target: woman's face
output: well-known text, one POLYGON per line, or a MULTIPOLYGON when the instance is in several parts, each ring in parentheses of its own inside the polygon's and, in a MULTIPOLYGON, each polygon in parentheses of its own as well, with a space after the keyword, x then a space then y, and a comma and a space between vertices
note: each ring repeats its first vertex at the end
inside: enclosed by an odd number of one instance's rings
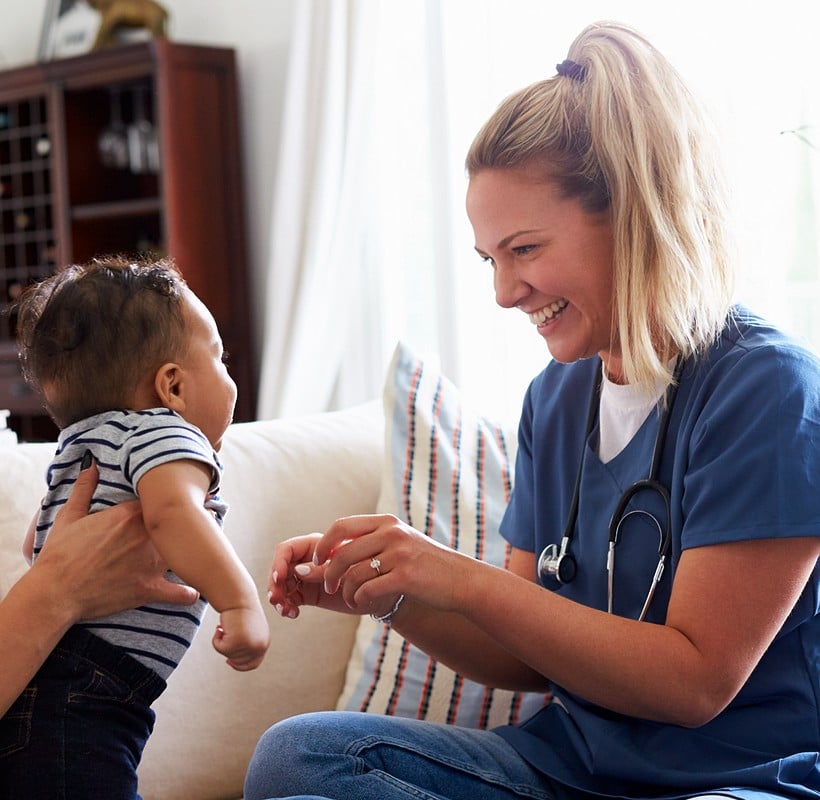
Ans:
POLYGON ((517 308, 527 314, 556 360, 568 363, 600 353, 611 380, 623 380, 619 346, 612 338, 613 292, 613 251, 612 228, 608 212, 590 213, 583 210, 578 200, 563 198, 554 182, 544 179, 542 169, 484 169, 471 178, 467 194, 467 212, 474 231, 477 252, 493 266, 496 303, 505 308, 517 308))

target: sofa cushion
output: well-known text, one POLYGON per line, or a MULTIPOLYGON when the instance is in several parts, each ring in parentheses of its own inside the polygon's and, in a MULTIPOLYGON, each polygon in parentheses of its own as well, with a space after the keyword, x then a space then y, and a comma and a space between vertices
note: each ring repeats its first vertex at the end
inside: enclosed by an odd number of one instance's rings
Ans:
POLYGON ((210 645, 217 616, 209 609, 198 636, 155 706, 157 722, 140 767, 140 791, 145 800, 177 800, 240 797, 245 769, 259 736, 277 720, 302 712, 334 708, 341 690, 358 620, 354 616, 334 615, 307 607, 297 621, 280 618, 264 598, 275 544, 294 535, 324 530, 337 516, 374 511, 378 495, 382 448, 382 415, 377 401, 354 408, 302 417, 235 424, 227 431, 220 456, 225 468, 221 492, 231 506, 225 520, 225 533, 248 568, 262 596, 271 628, 271 646, 261 667, 243 674, 230 669, 210 645))
POLYGON ((0 599, 28 568, 22 553, 23 538, 31 520, 37 512, 46 488, 46 470, 56 450, 56 443, 28 443, 24 445, 12 445, 0 447, 0 565, 0 599))
MULTIPOLYGON (((241 796, 246 765, 261 733, 279 719, 304 711, 334 708, 341 690, 359 618, 306 609, 297 621, 280 618, 264 599, 272 634, 271 648, 260 668, 250 673, 234 672, 210 645, 217 617, 209 608, 199 633, 156 705, 157 721, 139 769, 139 789, 144 800, 222 800, 241 796)), ((225 469, 221 492, 230 505, 224 531, 251 573, 263 599, 275 544, 286 537, 326 528, 338 515, 375 512, 379 489, 382 455, 382 414, 378 400, 342 411, 283 420, 268 420, 232 425, 225 436, 221 456, 225 469)), ((56 445, 27 443, 0 449, 0 596, 27 570, 21 551, 23 536, 43 494, 46 468, 56 445)))
MULTIPOLYGON (((510 495, 516 437, 514 429, 489 420, 463 404, 456 387, 403 343, 398 345, 388 371, 383 396, 385 416, 385 463, 378 506, 380 513, 393 513, 437 541, 500 567, 506 564, 510 548, 497 530, 510 495)), ((544 694, 527 694, 490 688, 464 678, 428 656, 387 625, 365 618, 359 626, 354 652, 338 708, 383 713, 482 728, 517 722, 537 710, 545 701, 544 694)))

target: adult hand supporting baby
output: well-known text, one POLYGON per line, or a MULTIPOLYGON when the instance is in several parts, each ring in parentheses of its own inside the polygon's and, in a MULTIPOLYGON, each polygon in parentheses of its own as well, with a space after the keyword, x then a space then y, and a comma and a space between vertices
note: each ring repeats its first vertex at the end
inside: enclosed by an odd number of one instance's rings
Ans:
POLYGON ((41 580, 53 590, 54 602, 63 606, 75 621, 104 616, 151 602, 161 602, 189 605, 196 601, 198 594, 192 587, 172 583, 166 579, 166 569, 150 541, 144 528, 138 501, 127 502, 89 516, 88 510, 98 478, 97 466, 93 464, 80 472, 69 499, 56 517, 53 530, 31 571, 44 574, 41 580))
POLYGON ((67 630, 77 621, 103 616, 150 602, 168 602, 188 605, 196 601, 198 594, 193 588, 166 581, 164 568, 144 529, 138 502, 126 503, 89 516, 88 510, 98 478, 96 466, 92 465, 80 473, 68 501, 57 515, 52 533, 34 564, 10 590, 0 604, 0 636, 4 643, 4 656, 0 665, 0 715, 5 713, 67 630))

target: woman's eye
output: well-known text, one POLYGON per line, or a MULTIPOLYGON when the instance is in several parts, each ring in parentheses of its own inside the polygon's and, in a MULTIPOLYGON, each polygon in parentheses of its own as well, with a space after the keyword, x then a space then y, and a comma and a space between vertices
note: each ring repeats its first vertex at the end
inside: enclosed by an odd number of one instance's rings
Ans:
POLYGON ((530 253, 535 249, 535 245, 522 245, 512 248, 513 252, 517 255, 522 256, 526 255, 530 253))
POLYGON ((494 262, 492 258, 489 256, 483 255, 481 256, 480 257, 482 262, 490 264, 492 266, 494 266, 494 262))

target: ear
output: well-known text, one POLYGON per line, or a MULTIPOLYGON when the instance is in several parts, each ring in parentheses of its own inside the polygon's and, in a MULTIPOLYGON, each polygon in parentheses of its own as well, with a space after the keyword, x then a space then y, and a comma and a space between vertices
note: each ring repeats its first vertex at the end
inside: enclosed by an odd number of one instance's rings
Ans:
POLYGON ((182 414, 186 408, 184 393, 185 384, 183 368, 178 364, 170 362, 162 365, 155 374, 154 383, 154 388, 162 406, 182 414))

